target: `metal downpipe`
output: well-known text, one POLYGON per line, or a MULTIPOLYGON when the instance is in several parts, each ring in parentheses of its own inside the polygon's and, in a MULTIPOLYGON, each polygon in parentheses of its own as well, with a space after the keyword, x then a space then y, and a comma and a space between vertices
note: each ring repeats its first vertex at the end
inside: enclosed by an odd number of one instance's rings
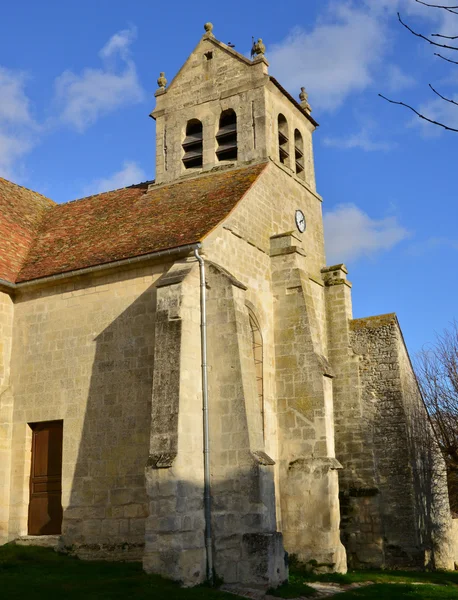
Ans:
POLYGON ((211 522, 211 483, 210 460, 209 424, 208 401, 208 383, 207 360, 207 336, 206 313, 206 295, 205 264, 203 259, 199 254, 198 248, 194 248, 194 254, 199 263, 200 281, 201 334, 201 359, 202 381, 202 389, 203 431, 204 476, 204 503, 205 525, 205 540, 207 564, 207 579, 212 585, 213 579, 212 529, 211 522))

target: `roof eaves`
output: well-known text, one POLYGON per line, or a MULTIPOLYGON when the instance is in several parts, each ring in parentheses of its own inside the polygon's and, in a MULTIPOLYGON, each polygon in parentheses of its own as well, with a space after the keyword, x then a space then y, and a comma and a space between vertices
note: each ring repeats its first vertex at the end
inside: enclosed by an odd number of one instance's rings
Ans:
POLYGON ((270 80, 294 105, 298 109, 315 127, 319 126, 318 122, 306 111, 302 107, 291 95, 273 76, 269 76, 270 80))
POLYGON ((161 249, 148 253, 117 260, 112 260, 68 271, 63 271, 53 274, 31 279, 25 279, 12 283, 0 279, 0 285, 14 289, 22 288, 31 285, 57 281, 72 277, 95 273, 103 270, 121 267, 155 259, 160 259, 188 253, 201 246, 201 242, 197 240, 184 245, 161 249))

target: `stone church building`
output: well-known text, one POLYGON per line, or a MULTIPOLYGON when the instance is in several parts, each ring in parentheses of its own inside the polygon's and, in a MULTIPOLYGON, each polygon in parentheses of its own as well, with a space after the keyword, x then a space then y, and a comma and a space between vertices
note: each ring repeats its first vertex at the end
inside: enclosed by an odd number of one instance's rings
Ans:
POLYGON ((352 318, 351 287, 344 264, 326 266, 321 199, 315 184, 312 137, 316 124, 303 89, 298 102, 269 74, 262 41, 255 44, 253 61, 217 40, 206 23, 205 34, 169 86, 161 73, 153 117, 156 122, 156 180, 58 205, 38 193, 0 178, 0 544, 25 536, 57 535, 60 549, 87 558, 142 560, 145 569, 194 585, 205 580, 210 569, 227 582, 276 585, 287 577, 286 552, 318 568, 345 572, 347 565, 365 567, 438 565, 453 568, 450 510, 439 458, 427 439, 430 429, 395 314, 359 319, 352 318))

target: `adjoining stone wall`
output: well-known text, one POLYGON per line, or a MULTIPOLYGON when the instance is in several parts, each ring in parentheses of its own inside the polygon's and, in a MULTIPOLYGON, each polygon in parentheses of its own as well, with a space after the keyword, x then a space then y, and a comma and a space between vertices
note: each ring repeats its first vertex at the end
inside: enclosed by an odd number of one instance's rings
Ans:
POLYGON ((15 332, 11 364, 11 382, 15 393, 13 418, 12 469, 9 537, 15 537, 26 534, 29 497, 30 443, 30 423, 52 420, 63 420, 62 502, 63 509, 62 546, 84 557, 140 559, 143 552, 145 519, 148 509, 144 483, 144 471, 148 458, 154 349, 155 283, 165 268, 150 266, 96 277, 89 276, 51 287, 34 288, 17 294, 14 321, 15 332))
POLYGON ((0 291, 0 545, 8 541, 9 501, 11 470, 11 444, 13 428, 13 397, 10 382, 10 365, 13 331, 13 323, 14 307, 12 298, 7 294, 0 291))
MULTIPOLYGON (((351 410, 346 424, 356 423, 361 410, 360 426, 355 429, 356 437, 354 442, 347 439, 348 435, 342 427, 337 434, 338 457, 344 466, 341 484, 342 535, 347 547, 351 566, 374 566, 374 562, 381 567, 422 567, 434 561, 447 565, 446 551, 440 559, 442 540, 436 535, 447 516, 442 511, 439 498, 441 473, 434 466, 434 458, 429 441, 425 442, 428 429, 426 414, 419 395, 397 321, 393 314, 350 321, 350 341, 353 352, 359 357, 360 400, 356 394, 353 403, 347 397, 347 406, 351 410)), ((342 410, 346 404, 342 395, 342 410)))

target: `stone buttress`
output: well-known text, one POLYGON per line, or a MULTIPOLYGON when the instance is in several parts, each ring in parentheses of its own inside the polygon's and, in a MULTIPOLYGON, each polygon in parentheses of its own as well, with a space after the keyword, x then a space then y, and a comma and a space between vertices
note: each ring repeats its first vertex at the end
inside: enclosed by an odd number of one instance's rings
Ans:
POLYGON ((297 243, 296 235, 291 233, 272 238, 271 251, 273 290, 275 301, 274 317, 280 465, 279 470, 283 533, 286 548, 302 562, 318 565, 321 569, 346 572, 345 551, 340 541, 339 531, 338 470, 342 467, 334 455, 334 437, 332 380, 333 374, 324 356, 309 290, 310 283, 306 271, 306 257, 297 243))
MULTIPOLYGON (((288 577, 281 535, 276 530, 273 460, 265 453, 250 336, 243 286, 218 267, 209 264, 207 272, 208 318, 212 325, 208 330, 209 373, 212 521, 214 566, 215 574, 227 583, 246 583, 267 586, 278 585, 288 577)), ((199 373, 200 359, 199 326, 200 322, 198 268, 194 262, 175 265, 158 284, 155 366, 150 460, 147 469, 147 487, 150 498, 150 515, 147 520, 144 566, 146 570, 172 577, 189 585, 205 580, 206 556, 204 542, 202 431, 202 404, 199 373)))

